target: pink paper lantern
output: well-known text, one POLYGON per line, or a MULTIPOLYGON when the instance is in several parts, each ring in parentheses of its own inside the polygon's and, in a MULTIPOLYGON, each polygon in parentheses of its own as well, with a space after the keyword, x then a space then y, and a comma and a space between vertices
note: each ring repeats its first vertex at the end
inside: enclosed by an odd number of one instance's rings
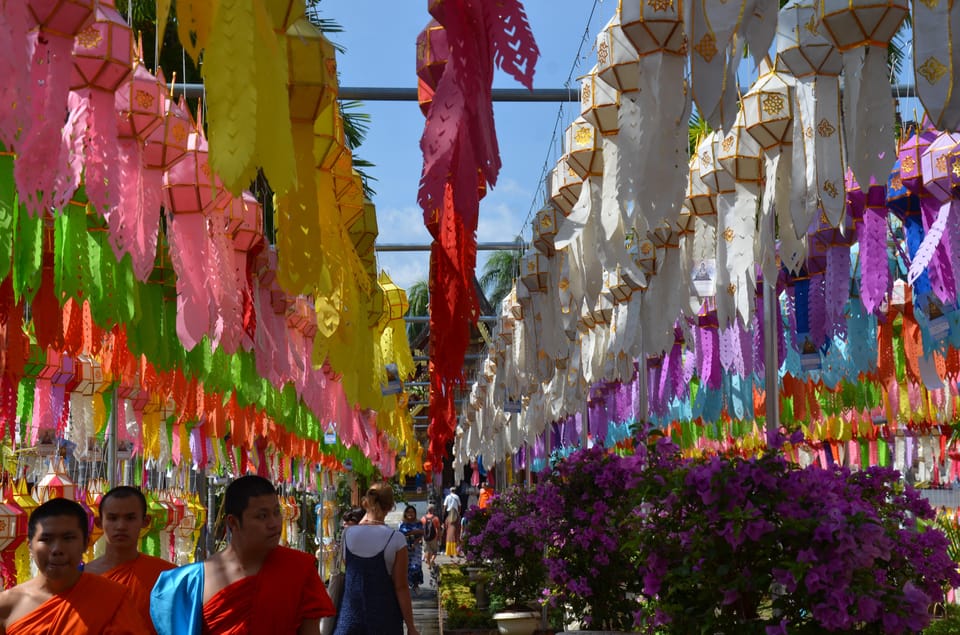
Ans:
POLYGON ((70 87, 75 90, 86 87, 114 92, 125 82, 132 70, 133 54, 133 32, 113 6, 112 0, 100 0, 96 5, 92 22, 76 34, 73 51, 74 71, 70 87))
POLYGON ((208 161, 209 151, 208 143, 202 133, 202 123, 198 123, 188 135, 186 153, 183 159, 176 162, 165 174, 165 186, 171 212, 175 214, 186 214, 199 213, 210 209, 224 201, 227 194, 220 181, 215 175, 208 161))
MULTIPOLYGON (((150 168, 168 169, 182 159, 186 153, 190 134, 195 128, 192 118, 182 100, 179 104, 170 97, 166 97, 164 105, 164 117, 161 125, 157 126, 147 137, 143 155, 145 167, 150 168)), ((163 86, 162 90, 166 91, 164 75, 160 70, 156 82, 163 86)))
POLYGON ((244 252, 249 251, 258 243, 263 240, 263 217, 262 206, 250 192, 244 191, 241 198, 242 206, 239 222, 232 234, 235 249, 244 252))
POLYGON ((28 0, 28 9, 42 30, 71 37, 78 32, 89 19, 93 12, 94 0, 28 0))
POLYGON ((117 111, 119 137, 135 138, 142 143, 146 143, 152 134, 164 121, 166 102, 165 88, 152 73, 150 73, 141 61, 137 63, 127 81, 115 93, 115 107, 117 111))

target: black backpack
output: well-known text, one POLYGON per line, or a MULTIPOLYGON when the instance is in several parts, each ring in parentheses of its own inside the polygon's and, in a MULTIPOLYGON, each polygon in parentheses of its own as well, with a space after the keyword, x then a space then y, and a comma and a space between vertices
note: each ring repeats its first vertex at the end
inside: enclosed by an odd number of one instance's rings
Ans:
POLYGON ((424 541, 434 541, 437 537, 437 532, 436 525, 434 521, 434 517, 427 517, 425 516, 423 520, 425 525, 424 534, 424 541))

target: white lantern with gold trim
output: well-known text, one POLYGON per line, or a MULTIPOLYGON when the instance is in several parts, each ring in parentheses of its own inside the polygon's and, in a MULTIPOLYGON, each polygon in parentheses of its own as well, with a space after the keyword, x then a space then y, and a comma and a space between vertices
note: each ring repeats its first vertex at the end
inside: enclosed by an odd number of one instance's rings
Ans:
POLYGON ((578 117, 567 127, 565 135, 565 148, 568 154, 567 161, 570 168, 582 179, 591 176, 600 176, 603 170, 602 151, 599 135, 595 126, 582 117, 578 117))

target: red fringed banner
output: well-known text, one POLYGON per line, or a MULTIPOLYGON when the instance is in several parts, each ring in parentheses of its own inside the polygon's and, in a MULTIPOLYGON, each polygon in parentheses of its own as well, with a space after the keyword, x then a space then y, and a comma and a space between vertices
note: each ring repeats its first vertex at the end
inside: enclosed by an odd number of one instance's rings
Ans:
POLYGON ((442 470, 447 444, 453 437, 457 414, 453 405, 453 388, 462 381, 462 365, 470 337, 470 326, 476 322, 478 302, 473 284, 476 262, 476 235, 480 201, 488 186, 494 186, 501 165, 495 131, 491 93, 494 65, 498 66, 530 89, 538 52, 521 3, 515 0, 493 3, 482 0, 438 0, 430 5, 430 13, 435 19, 419 37, 417 51, 422 104, 426 109, 427 122, 420 142, 424 160, 418 200, 424 212, 424 221, 433 238, 430 277, 431 304, 430 337, 431 378, 429 458, 435 471, 442 470))

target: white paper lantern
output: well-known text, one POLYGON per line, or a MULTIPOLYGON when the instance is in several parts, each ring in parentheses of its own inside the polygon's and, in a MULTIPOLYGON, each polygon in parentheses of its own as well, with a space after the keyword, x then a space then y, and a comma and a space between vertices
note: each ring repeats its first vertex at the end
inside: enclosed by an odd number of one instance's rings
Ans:
POLYGON ((662 52, 685 55, 687 49, 683 25, 684 0, 621 0, 619 8, 621 28, 639 56, 645 56, 653 53, 662 52))
POLYGON ((601 175, 603 171, 603 155, 599 135, 597 129, 583 117, 578 117, 566 128, 565 145, 568 155, 567 161, 569 166, 576 174, 582 178, 601 175))
POLYGON ((608 84, 621 92, 630 92, 638 90, 637 72, 637 53, 621 27, 619 11, 598 35, 596 42, 597 58, 597 72, 601 79, 608 84))

